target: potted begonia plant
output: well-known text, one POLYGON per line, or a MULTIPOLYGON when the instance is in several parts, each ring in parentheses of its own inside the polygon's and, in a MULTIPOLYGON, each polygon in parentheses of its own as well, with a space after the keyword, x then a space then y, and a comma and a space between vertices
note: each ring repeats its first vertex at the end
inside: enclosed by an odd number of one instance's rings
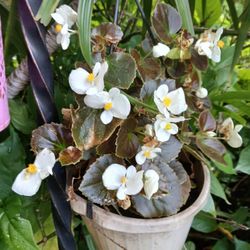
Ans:
MULTIPOLYGON (((69 78, 69 86, 75 94, 76 104, 62 110, 63 120, 61 124, 54 123, 42 125, 32 132, 31 147, 36 155, 34 163, 29 165, 17 176, 12 188, 17 194, 29 196, 34 195, 38 190, 43 179, 52 174, 55 162, 59 161, 62 167, 67 166, 68 178, 67 190, 72 209, 81 215, 93 237, 98 249, 181 249, 184 243, 194 217, 206 203, 209 193, 210 183, 209 172, 206 166, 207 158, 225 164, 224 157, 226 150, 221 140, 226 141, 232 147, 240 147, 243 141, 238 133, 241 128, 238 124, 234 127, 231 117, 217 122, 209 110, 210 106, 207 90, 202 86, 201 71, 207 70, 209 58, 215 63, 220 61, 221 48, 225 45, 220 38, 224 29, 220 28, 215 32, 207 30, 197 39, 183 29, 180 16, 174 8, 164 3, 157 3, 152 18, 152 28, 143 41, 141 47, 127 52, 118 46, 123 34, 120 27, 112 23, 104 23, 92 30, 92 52, 93 66, 78 62, 76 69, 72 69, 69 78)), ((54 29, 57 34, 57 41, 64 50, 68 48, 72 34, 77 34, 77 13, 66 5, 62 5, 51 16, 55 20, 54 29)))

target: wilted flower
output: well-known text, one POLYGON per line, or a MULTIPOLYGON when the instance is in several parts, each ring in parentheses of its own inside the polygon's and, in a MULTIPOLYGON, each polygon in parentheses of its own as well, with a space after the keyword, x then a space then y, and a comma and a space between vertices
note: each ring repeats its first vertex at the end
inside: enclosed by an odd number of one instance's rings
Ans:
POLYGON ((196 96, 202 99, 207 97, 208 93, 207 89, 203 87, 199 87, 197 91, 196 92, 196 96))
POLYGON ((178 132, 178 126, 174 123, 183 121, 186 119, 183 117, 177 117, 173 118, 169 116, 169 113, 166 113, 165 116, 161 115, 157 115, 156 118, 157 119, 154 124, 155 133, 158 141, 163 142, 168 141, 171 135, 177 134, 178 132))
POLYGON ((242 143, 243 143, 242 138, 239 134, 238 132, 242 129, 243 126, 238 124, 234 128, 234 124, 231 118, 230 117, 225 120, 224 121, 221 126, 219 132, 224 135, 225 139, 230 146, 234 148, 236 148, 241 147, 242 143))
POLYGON ((144 174, 144 191, 146 195, 147 199, 151 199, 152 195, 158 191, 159 185, 159 176, 157 172, 155 170, 151 169, 149 170, 147 170, 144 174))
POLYGON ((69 83, 72 90, 76 93, 81 95, 84 94, 92 95, 97 93, 103 90, 104 88, 104 76, 108 70, 108 66, 107 62, 99 63, 98 61, 93 68, 93 72, 89 73, 85 69, 81 68, 77 68, 76 70, 72 70, 69 76, 69 83))
POLYGON ((153 56, 157 58, 162 56, 166 56, 169 53, 170 49, 167 45, 160 43, 156 44, 158 45, 153 46, 153 56))
POLYGON ((195 47, 200 55, 206 55, 207 57, 215 62, 219 62, 221 59, 221 51, 220 49, 224 47, 224 42, 220 40, 220 38, 223 32, 223 28, 219 28, 215 33, 210 30, 206 31, 201 35, 200 39, 196 42, 195 47))
POLYGON ((128 99, 125 95, 121 94, 119 89, 117 88, 113 88, 108 91, 110 92, 103 91, 98 93, 94 95, 89 95, 85 96, 84 101, 86 105, 92 108, 99 109, 104 109, 104 110, 101 114, 100 118, 103 123, 106 124, 110 123, 114 117, 121 119, 126 119, 130 112, 131 107, 130 103, 128 99))
POLYGON ((70 41, 70 34, 71 34, 69 29, 74 25, 77 19, 77 14, 72 8, 67 5, 63 5, 56 9, 56 12, 51 14, 52 18, 56 21, 55 30, 57 33, 57 35, 56 40, 58 44, 62 44, 61 45, 64 50, 68 48, 70 41))
POLYGON ((29 164, 27 168, 23 169, 17 176, 12 186, 12 190, 20 195, 31 196, 37 193, 41 184, 42 180, 49 176, 53 174, 52 170, 56 161, 54 153, 49 150, 49 149, 46 148, 37 154, 34 164, 29 164))
POLYGON ((137 172, 135 167, 134 166, 130 166, 126 169, 123 165, 117 164, 111 164, 104 172, 102 176, 103 184, 108 190, 118 190, 116 195, 119 200, 125 200, 127 195, 134 195, 138 194, 141 190, 143 186, 143 182, 142 180, 143 174, 143 170, 137 172))
POLYGON ((155 147, 142 146, 141 151, 137 153, 136 157, 135 157, 137 164, 142 165, 146 160, 147 159, 152 159, 156 157, 157 157, 157 153, 160 153, 162 149, 155 147))
POLYGON ((154 91, 154 101, 157 106, 159 111, 163 114, 167 114, 169 110, 172 114, 177 115, 183 112, 187 109, 187 104, 186 104, 184 92, 182 88, 179 88, 173 91, 169 92, 168 86, 165 84, 159 86, 157 90, 154 91))

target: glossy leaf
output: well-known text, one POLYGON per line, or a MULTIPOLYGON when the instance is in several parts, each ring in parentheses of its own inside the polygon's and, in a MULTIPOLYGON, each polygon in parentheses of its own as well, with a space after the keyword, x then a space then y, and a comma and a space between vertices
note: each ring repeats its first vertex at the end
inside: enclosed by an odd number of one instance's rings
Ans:
POLYGON ((108 71, 105 76, 105 81, 112 87, 117 87, 123 89, 128 89, 136 76, 136 65, 135 61, 132 56, 126 53, 122 52, 116 52, 111 54, 111 55, 107 57, 107 60, 109 67, 108 71))
POLYGON ((31 145, 33 152, 37 153, 41 151, 42 149, 47 148, 54 152, 57 155, 62 150, 73 144, 73 139, 72 139, 70 130, 66 128, 62 125, 60 124, 53 123, 49 124, 45 124, 39 127, 32 132, 31 145))
POLYGON ((189 1, 187 0, 175 0, 175 1, 177 8, 177 9, 181 16, 183 25, 183 28, 187 29, 188 32, 193 36, 195 35, 194 30, 190 8, 189 1))
POLYGON ((43 0, 41 5, 35 18, 38 22, 40 20, 41 23, 46 26, 50 23, 51 19, 51 14, 54 12, 60 1, 61 0, 52 0, 54 1, 48 0, 43 0))
POLYGON ((25 103, 20 101, 21 100, 14 100, 10 99, 9 102, 10 112, 11 118, 11 122, 14 127, 18 130, 25 134, 30 134, 35 127, 36 127, 36 122, 31 118, 33 118, 30 113, 29 107, 25 103))
POLYGON ((231 155, 227 152, 224 157, 224 159, 226 163, 227 164, 224 164, 214 161, 213 162, 216 167, 223 172, 227 174, 236 174, 236 169, 235 171, 234 166, 231 155))
POLYGON ((103 124, 100 118, 100 111, 92 109, 85 107, 83 107, 76 110, 77 111, 72 111, 72 135, 75 143, 78 149, 83 150, 87 150, 95 146, 100 144, 108 139, 119 125, 121 124, 122 120, 114 118, 111 123, 107 125, 103 124))
POLYGON ((162 151, 161 153, 161 157, 163 158, 166 163, 168 163, 177 158, 181 150, 183 145, 176 137, 172 135, 168 141, 161 143, 160 147, 162 151))
POLYGON ((84 58, 89 65, 90 66, 92 66, 93 62, 92 63, 91 44, 91 25, 92 13, 94 2, 93 0, 79 0, 78 7, 78 22, 77 20, 79 27, 79 42, 82 54, 84 58))
POLYGON ((222 198, 227 204, 231 204, 230 203, 227 198, 225 194, 225 193, 224 189, 216 176, 212 173, 210 173, 211 183, 211 193, 216 196, 222 198))
POLYGON ((29 221, 21 217, 18 213, 21 206, 19 199, 13 199, 5 200, 5 204, 0 206, 0 232, 1 230, 0 239, 1 248, 6 249, 35 250, 39 249, 34 240, 32 229, 31 225, 29 221), (19 208, 18 210, 15 208, 19 208))
POLYGON ((205 110, 201 112, 199 116, 199 126, 201 130, 202 131, 206 132, 207 131, 214 131, 216 128, 216 122, 214 118, 210 112, 209 110, 205 110))
POLYGON ((58 159, 62 166, 74 164, 78 163, 82 158, 82 152, 78 149, 76 147, 70 146, 64 149, 65 150, 60 151, 58 159))
POLYGON ((138 137, 133 133, 137 125, 137 120, 133 118, 127 118, 121 125, 117 135, 116 144, 116 155, 121 158, 131 158, 136 155, 137 152, 140 145, 138 137))
POLYGON ((131 55, 132 55, 136 62, 137 68, 139 73, 141 77, 144 82, 153 79, 155 80, 160 77, 161 71, 161 66, 158 60, 154 58, 151 57, 141 58, 139 52, 134 49, 134 50, 131 51, 131 55))
POLYGON ((215 94, 211 95, 212 102, 213 101, 225 101, 234 99, 235 100, 239 99, 240 100, 250 100, 250 91, 244 90, 239 90, 235 91, 229 91, 222 94, 216 95, 215 94))
POLYGON ((210 215, 209 214, 202 211, 203 212, 198 213, 195 217, 192 224, 192 228, 200 232, 204 233, 208 233, 212 232, 216 230, 218 226, 215 219, 210 215))
POLYGON ((248 146, 242 150, 240 154, 239 160, 237 164, 236 169, 237 171, 242 172, 248 174, 250 174, 250 146, 248 146))
POLYGON ((146 161, 141 167, 145 170, 149 169, 153 169, 158 173, 160 177, 159 184, 159 189, 157 193, 152 196, 149 201, 144 195, 140 194, 131 197, 135 208, 144 218, 152 218, 157 217, 168 216, 177 213, 182 205, 182 194, 181 185, 177 176, 173 169, 168 166, 165 162, 160 159, 156 159, 154 162, 150 161, 146 161))
POLYGON ((197 137, 196 139, 196 143, 199 148, 209 159, 218 161, 220 163, 225 164, 224 156, 226 152, 226 149, 222 143, 216 139, 212 138, 203 138, 197 137))
POLYGON ((112 23, 102 23, 97 27, 92 30, 92 37, 96 38, 100 37, 110 44, 116 44, 122 39, 123 33, 120 27, 119 26, 112 23))
POLYGON ((83 195, 87 197, 88 199, 97 204, 104 205, 109 205, 113 202, 112 201, 111 193, 104 187, 102 179, 102 175, 106 168, 110 165, 114 163, 121 163, 121 160, 117 159, 117 158, 110 155, 103 155, 102 157, 98 158, 95 162, 91 164, 89 168, 85 174, 79 188, 83 195))
POLYGON ((191 61, 194 66, 198 69, 202 71, 205 71, 208 67, 208 58, 206 56, 200 55, 198 53, 195 49, 191 49, 191 61))
POLYGON ((155 31, 159 38, 167 43, 171 41, 171 36, 179 31, 182 25, 181 17, 180 16, 178 12, 171 6, 167 4, 163 3, 158 3, 155 8, 152 18, 152 24, 155 31))

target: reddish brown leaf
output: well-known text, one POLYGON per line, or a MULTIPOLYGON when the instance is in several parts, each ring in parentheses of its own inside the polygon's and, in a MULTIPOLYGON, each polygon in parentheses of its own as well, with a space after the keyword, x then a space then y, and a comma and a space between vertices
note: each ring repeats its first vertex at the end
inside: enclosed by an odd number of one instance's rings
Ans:
POLYGON ((76 147, 70 146, 60 152, 59 155, 59 162, 60 162, 62 166, 73 164, 75 164, 79 162, 82 158, 82 152, 78 149, 76 147))
POLYGON ((205 132, 208 131, 214 131, 216 128, 216 122, 214 118, 210 112, 209 110, 204 110, 204 111, 200 113, 199 118, 199 126, 201 130, 205 132))

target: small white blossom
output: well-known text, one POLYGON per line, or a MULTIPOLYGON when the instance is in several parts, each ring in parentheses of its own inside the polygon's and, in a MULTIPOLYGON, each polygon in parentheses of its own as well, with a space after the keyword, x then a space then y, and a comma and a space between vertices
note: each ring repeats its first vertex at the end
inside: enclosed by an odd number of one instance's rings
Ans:
POLYGON ((137 172, 135 167, 131 166, 126 169, 123 165, 117 164, 111 164, 104 172, 102 176, 103 184, 108 190, 117 190, 117 194, 116 195, 119 200, 125 200, 127 195, 135 195, 139 193, 143 187, 143 179, 142 181, 143 174, 143 170, 137 172))
POLYGON ((56 9, 56 12, 51 14, 52 18, 56 21, 55 30, 57 33, 57 35, 56 40, 58 44, 61 44, 63 50, 66 50, 68 47, 70 42, 70 38, 71 32, 70 34, 70 29, 75 23, 77 19, 77 14, 72 8, 67 5, 63 5, 56 9))
POLYGON ((103 91, 104 87, 104 76, 108 70, 108 66, 107 62, 99 63, 98 61, 93 68, 93 72, 89 73, 85 69, 81 68, 77 68, 76 70, 72 70, 69 76, 69 83, 72 90, 76 93, 82 95, 84 94, 91 95, 95 94, 101 91, 103 91))
POLYGON ((156 44, 158 45, 153 46, 153 56, 157 58, 162 56, 166 56, 169 53, 170 49, 167 45, 160 43, 156 44))
POLYGON ((147 170, 144 174, 144 191, 146 195, 147 199, 149 199, 150 200, 153 194, 157 192, 159 188, 159 177, 158 173, 154 170, 150 169, 151 170, 147 170))
POLYGON ((219 62, 221 59, 221 51, 220 49, 224 47, 224 42, 220 40, 220 38, 223 32, 223 28, 219 28, 215 33, 209 30, 210 31, 205 31, 201 36, 199 40, 197 41, 195 45, 195 49, 197 50, 200 55, 206 55, 207 57, 215 62, 219 62))
POLYGON ((183 112, 187 109, 187 104, 186 104, 184 92, 182 88, 179 88, 173 91, 169 92, 168 86, 165 84, 159 86, 157 90, 154 91, 154 101, 157 106, 158 110, 163 114, 167 114, 169 110, 172 114, 177 115, 183 112))
POLYGON ((196 96, 202 99, 207 97, 208 93, 207 89, 203 87, 199 87, 197 91, 196 92, 196 96))
POLYGON ((136 157, 135 157, 137 164, 142 165, 146 160, 147 159, 155 159, 153 158, 157 157, 157 153, 160 153, 161 151, 161 149, 156 147, 156 148, 154 147, 142 146, 141 151, 137 153, 136 157))
POLYGON ((29 164, 27 168, 23 169, 17 176, 12 186, 12 190, 20 195, 29 196, 31 196, 37 193, 41 184, 42 180, 49 176, 53 174, 52 170, 56 161, 54 153, 50 151, 51 150, 45 148, 42 151, 38 153, 34 162, 34 164, 29 164))
POLYGON ((99 109, 104 109, 104 110, 101 114, 100 118, 101 120, 104 124, 108 124, 112 121, 113 117, 115 117, 121 119, 126 119, 130 112, 131 107, 130 103, 128 99, 125 95, 121 94, 119 89, 117 88, 113 88, 108 91, 110 92, 103 91, 98 93, 94 95, 89 95, 85 96, 84 101, 86 105, 92 108, 99 109))
POLYGON ((145 127, 145 134, 152 137, 154 136, 154 132, 153 125, 151 124, 147 124, 145 127))
POLYGON ((165 116, 161 115, 157 115, 156 118, 156 120, 154 124, 155 133, 158 141, 163 142, 165 142, 169 140, 170 136, 178 133, 178 126, 174 123, 183 121, 186 119, 183 117, 175 117, 173 118, 169 116, 169 113, 166 113, 165 116))
POLYGON ((233 120, 231 118, 227 118, 222 124, 220 129, 219 132, 223 134, 224 134, 225 138, 227 142, 231 147, 236 148, 241 147, 242 143, 243 143, 242 138, 239 134, 240 129, 241 130, 243 126, 238 124, 239 125, 234 126, 233 120))

